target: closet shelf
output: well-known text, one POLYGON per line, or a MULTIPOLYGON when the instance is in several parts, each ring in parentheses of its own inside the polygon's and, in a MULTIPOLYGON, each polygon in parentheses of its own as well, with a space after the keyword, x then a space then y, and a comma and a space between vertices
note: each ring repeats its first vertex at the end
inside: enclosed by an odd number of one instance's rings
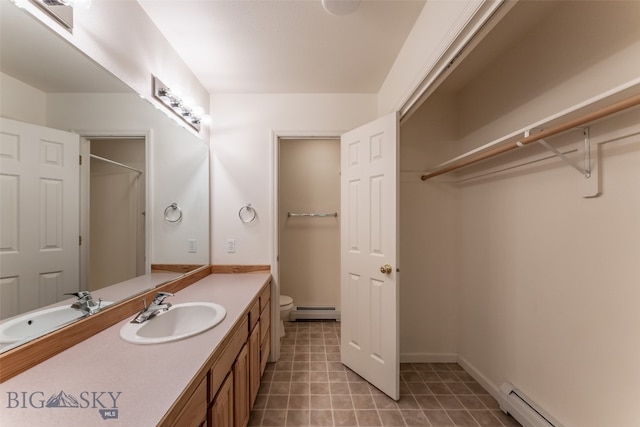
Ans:
MULTIPOLYGON (((420 180, 425 181, 431 178, 466 167, 515 149, 520 148, 535 142, 544 142, 544 139, 590 123, 610 115, 617 113, 635 106, 640 105, 640 94, 636 94, 625 99, 611 104, 592 112, 540 131, 533 134, 529 133, 531 129, 540 128, 540 125, 533 126, 524 132, 523 138, 522 138, 502 144, 507 139, 512 138, 512 134, 500 140, 490 143, 443 163, 434 169, 422 175, 420 180)), ((587 178, 589 174, 588 167, 581 171, 587 178)), ((579 108, 564 114, 566 116, 579 108)), ((593 101, 590 105, 597 101, 593 101)))

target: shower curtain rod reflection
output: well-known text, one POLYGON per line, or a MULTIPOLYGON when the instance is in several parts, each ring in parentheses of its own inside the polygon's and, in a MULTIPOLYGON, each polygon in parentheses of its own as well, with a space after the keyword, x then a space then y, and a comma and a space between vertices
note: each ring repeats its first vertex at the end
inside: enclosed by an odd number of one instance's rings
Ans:
POLYGON ((337 212, 329 213, 296 213, 288 212, 287 215, 289 217, 337 217, 338 213, 337 212))
POLYGON ((90 154, 90 157, 99 160, 118 166, 137 172, 137 173, 142 175, 143 171, 124 164, 93 154, 90 154))

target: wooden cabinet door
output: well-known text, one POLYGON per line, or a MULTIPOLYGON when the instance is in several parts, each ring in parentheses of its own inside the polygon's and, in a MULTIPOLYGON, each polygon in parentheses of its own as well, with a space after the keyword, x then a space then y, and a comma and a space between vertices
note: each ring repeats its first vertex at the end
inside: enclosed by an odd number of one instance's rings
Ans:
POLYGON ((233 372, 230 372, 224 381, 217 394, 210 409, 209 427, 228 427, 233 426, 234 416, 234 412, 233 401, 234 397, 233 382, 233 372))
POLYGON ((261 355, 260 346, 260 328, 258 324, 253 330, 249 338, 249 371, 250 393, 250 403, 252 408, 254 405, 260 385, 261 379, 260 353, 261 355))
POLYGON ((234 415, 235 427, 246 427, 248 424, 250 412, 249 370, 249 358, 248 345, 245 344, 238 355, 233 367, 234 383, 234 415))
POLYGON ((270 333, 268 329, 264 337, 261 344, 260 365, 260 376, 264 373, 270 352, 270 333))
POLYGON ((199 385, 189 400, 184 406, 180 413, 172 425, 188 427, 197 427, 205 425, 207 414, 207 382, 205 378, 199 385))

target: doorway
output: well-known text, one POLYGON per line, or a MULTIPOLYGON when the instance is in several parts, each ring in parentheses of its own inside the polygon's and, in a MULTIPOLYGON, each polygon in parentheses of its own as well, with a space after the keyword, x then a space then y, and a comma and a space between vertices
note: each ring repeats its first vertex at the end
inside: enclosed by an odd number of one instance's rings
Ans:
MULTIPOLYGON (((339 199, 340 195, 339 174, 337 186, 331 188, 338 202, 334 210, 332 205, 313 206, 309 203, 316 203, 317 198, 295 201, 298 205, 290 207, 281 202, 280 192, 282 183, 301 185, 294 176, 284 169, 293 168, 296 174, 304 173, 307 166, 313 163, 314 172, 302 178, 306 181, 311 175, 315 175, 329 164, 331 168, 339 173, 340 163, 339 147, 340 143, 339 132, 318 133, 311 135, 300 132, 275 132, 272 136, 272 159, 273 163, 272 200, 271 208, 272 214, 275 219, 272 230, 272 267, 273 287, 272 296, 274 303, 274 310, 272 310, 272 322, 279 325, 280 315, 278 308, 275 304, 281 294, 293 297, 295 306, 314 303, 310 300, 315 297, 313 289, 299 294, 294 288, 295 283, 304 283, 304 280, 298 280, 288 271, 287 264, 295 259, 286 260, 291 251, 301 250, 300 244, 292 243, 287 243, 292 249, 281 247, 281 229, 287 225, 287 220, 297 220, 290 222, 290 229, 293 239, 297 238, 296 232, 305 227, 303 220, 328 220, 334 224, 338 234, 335 251, 339 255, 339 217, 320 218, 306 217, 289 217, 286 213, 322 213, 329 207, 331 212, 339 212, 340 206, 339 199), (337 148, 338 152, 332 156, 326 153, 319 157, 315 158, 299 159, 298 165, 295 161, 283 160, 288 165, 281 171, 282 159, 280 150, 291 148, 294 153, 301 152, 302 157, 306 157, 312 152, 305 149, 304 146, 326 147, 332 145, 337 148), (284 264, 285 284, 282 288, 281 270, 284 264), (287 177, 281 177, 285 173, 287 177)), ((272 331, 272 349, 269 360, 276 361, 280 358, 280 340, 277 333, 278 327, 272 331)), ((338 291, 338 301, 334 297, 331 301, 339 311, 339 276, 336 283, 338 291)), ((339 275, 339 256, 335 269, 339 275)), ((308 259, 312 256, 310 252, 302 255, 308 259)), ((308 197, 311 193, 303 191, 303 197, 308 197)), ((319 245, 326 248, 325 242, 319 245)))
POLYGON ((304 320, 339 319, 340 299, 340 217, 340 140, 335 138, 289 139, 280 138, 279 143, 278 191, 278 243, 280 294, 292 297, 295 306, 290 318, 304 320))
MULTIPOLYGON (((336 223, 339 239, 336 251, 340 257, 335 269, 339 278, 337 282, 340 291, 341 329, 341 349, 347 345, 360 349, 356 358, 345 359, 343 352, 340 361, 394 399, 399 398, 399 376, 397 303, 398 299, 397 276, 394 268, 397 263, 396 242, 397 229, 396 216, 397 197, 396 174, 398 115, 394 112, 341 135, 340 139, 333 135, 302 138, 294 134, 273 133, 273 199, 272 210, 274 218, 272 264, 273 287, 272 294, 273 305, 272 324, 279 324, 279 306, 274 305, 289 287, 284 281, 281 272, 286 261, 282 258, 279 228, 289 219, 339 219, 336 223), (332 139, 339 148, 336 158, 338 184, 334 192, 340 201, 334 217, 324 206, 316 208, 318 212, 308 210, 296 212, 280 206, 280 193, 284 181, 281 151, 287 139, 301 140, 310 139, 332 139), (343 255, 347 253, 345 245, 349 245, 348 254, 368 254, 378 262, 382 261, 382 269, 378 263, 369 276, 362 273, 350 273, 349 266, 369 264, 343 255), (345 181, 345 170, 374 174, 370 176, 354 176, 350 182, 345 181), (345 276, 352 279, 359 275, 364 279, 346 288, 345 276), (364 358, 376 361, 364 365, 355 360, 364 358), (370 287, 376 298, 368 299, 365 294, 370 287), (359 373, 359 365, 366 366, 365 373, 359 373)), ((280 358, 280 340, 275 328, 271 331, 273 345, 269 360, 276 361, 280 358)), ((326 168, 319 156, 312 156, 309 164, 326 168)), ((296 166, 303 174, 311 172, 310 166, 301 166, 298 161, 296 166)), ((297 251, 302 251, 303 245, 297 244, 297 251)), ((294 306, 301 305, 293 299, 294 306)))
POLYGON ((82 250, 83 258, 81 265, 81 289, 92 291, 146 274, 146 175, 146 139, 142 137, 90 138, 86 140, 84 152, 89 161, 83 163, 88 166, 83 175, 83 199, 82 204, 84 217, 82 250))

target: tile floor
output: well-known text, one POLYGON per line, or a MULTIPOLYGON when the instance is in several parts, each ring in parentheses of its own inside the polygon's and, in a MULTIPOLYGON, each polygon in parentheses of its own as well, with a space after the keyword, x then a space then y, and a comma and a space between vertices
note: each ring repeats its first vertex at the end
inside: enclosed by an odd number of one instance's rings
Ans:
POLYGON ((250 420, 249 426, 460 426, 491 427, 520 426, 518 422, 500 411, 497 401, 456 363, 401 364, 401 399, 397 402, 392 400, 340 363, 340 324, 336 322, 292 322, 285 325, 286 334, 281 343, 281 359, 267 366, 250 420))

